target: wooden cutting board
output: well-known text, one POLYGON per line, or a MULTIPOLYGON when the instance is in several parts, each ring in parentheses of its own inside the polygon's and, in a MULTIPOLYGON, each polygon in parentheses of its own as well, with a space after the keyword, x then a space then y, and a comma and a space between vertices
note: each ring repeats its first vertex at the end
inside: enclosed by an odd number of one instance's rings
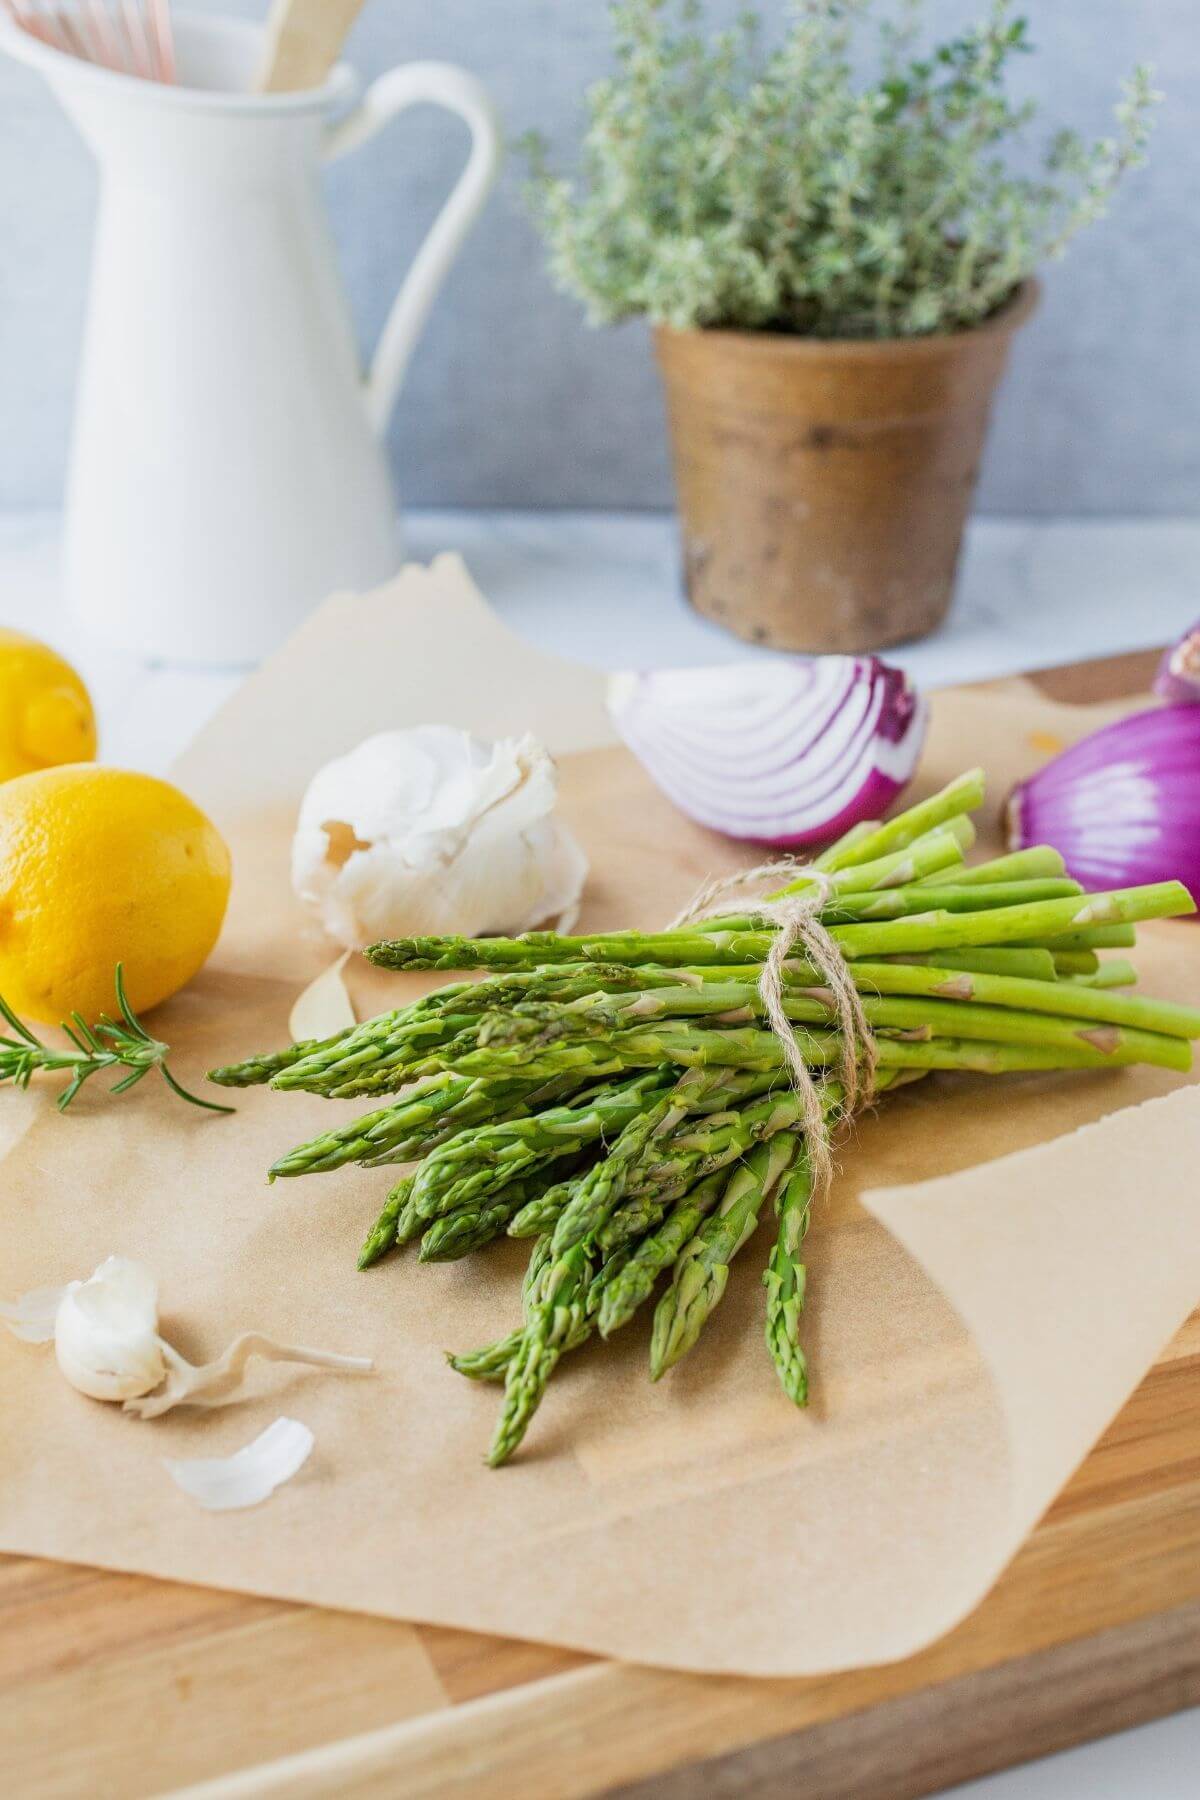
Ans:
MULTIPOLYGON (((982 1606, 951 1635, 904 1663, 825 1678, 771 1681, 700 1677, 642 1668, 464 1632, 397 1623, 21 1558, 0 1558, 0 1759, 6 1793, 32 1800, 50 1796, 144 1796, 184 1790, 216 1796, 463 1796, 558 1800, 613 1791, 671 1800, 786 1793, 795 1800, 900 1800, 1200 1702, 1200 1312, 1173 1342, 982 1606)), ((1036 677, 1053 698, 1084 703, 1144 690, 1155 659, 1133 656, 1036 677)))

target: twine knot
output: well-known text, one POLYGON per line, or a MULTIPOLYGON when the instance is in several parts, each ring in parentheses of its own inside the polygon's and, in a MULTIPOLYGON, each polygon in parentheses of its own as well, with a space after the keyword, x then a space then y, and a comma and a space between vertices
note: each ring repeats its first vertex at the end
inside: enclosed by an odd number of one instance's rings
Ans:
POLYGON ((832 1134, 838 1123, 869 1105, 874 1093, 876 1045, 860 996, 838 944, 820 919, 836 888, 829 875, 794 858, 781 858, 728 876, 708 879, 671 925, 671 930, 718 913, 718 902, 780 876, 808 884, 800 892, 754 901, 755 914, 774 925, 773 940, 757 984, 766 1019, 779 1041, 790 1080, 800 1104, 815 1197, 823 1197, 833 1179, 832 1134), (832 1108, 803 1058, 795 1027, 787 1016, 784 994, 786 966, 797 946, 821 977, 837 1019, 842 1045, 839 1072, 842 1099, 832 1108))

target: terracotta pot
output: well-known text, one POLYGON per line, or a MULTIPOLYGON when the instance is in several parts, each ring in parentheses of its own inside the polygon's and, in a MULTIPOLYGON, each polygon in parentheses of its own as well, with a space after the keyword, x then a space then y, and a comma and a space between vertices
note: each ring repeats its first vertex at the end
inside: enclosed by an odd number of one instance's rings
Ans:
POLYGON ((860 651, 922 636, 942 622, 950 605, 963 530, 973 494, 994 390, 1006 364, 1011 337, 1037 304, 1038 285, 1030 280, 992 320, 956 335, 882 341, 818 340, 771 333, 657 329, 656 348, 665 383, 681 520, 684 573, 689 598, 698 611, 749 641, 801 651, 860 651))

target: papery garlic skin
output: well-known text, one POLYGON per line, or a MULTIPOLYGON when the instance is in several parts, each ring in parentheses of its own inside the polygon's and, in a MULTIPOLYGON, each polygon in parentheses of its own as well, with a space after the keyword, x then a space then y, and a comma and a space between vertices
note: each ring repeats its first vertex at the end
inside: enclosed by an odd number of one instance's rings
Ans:
POLYGON ((385 937, 431 934, 514 934, 548 922, 568 930, 575 920, 588 861, 570 831, 554 817, 558 775, 548 751, 530 735, 487 744, 467 732, 447 726, 423 726, 377 734, 317 772, 303 797, 292 848, 292 886, 299 897, 317 913, 329 935, 346 948, 359 948, 385 937))
POLYGON ((258 1505, 299 1471, 311 1454, 315 1441, 312 1431, 301 1422, 282 1416, 239 1451, 228 1457, 179 1460, 163 1458, 165 1468, 179 1487, 206 1510, 223 1512, 258 1505))
POLYGON ((164 1380, 166 1369, 158 1327, 158 1284, 150 1270, 134 1260, 110 1255, 87 1282, 73 1281, 67 1285, 56 1315, 54 1340, 57 1363, 65 1378, 83 1394, 105 1401, 122 1401, 147 1394, 164 1380))

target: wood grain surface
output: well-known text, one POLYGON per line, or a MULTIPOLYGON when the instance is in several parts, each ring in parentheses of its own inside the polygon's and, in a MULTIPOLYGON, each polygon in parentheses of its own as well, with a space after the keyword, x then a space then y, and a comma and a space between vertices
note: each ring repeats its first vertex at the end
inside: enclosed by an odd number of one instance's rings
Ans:
MULTIPOLYGON (((921 1654, 895 1665, 824 1678, 781 1681, 705 1678, 590 1659, 535 1645, 330 1612, 28 1559, 0 1558, 0 1760, 5 1795, 120 1798, 185 1791, 192 1796, 508 1796, 552 1800, 609 1792, 666 1799, 787 1794, 797 1800, 900 1800, 1200 1701, 1200 1313, 1176 1338, 981 1607, 955 1631, 921 1654)), ((1125 658, 1040 678, 1056 699, 1096 701, 1142 690, 1155 659, 1125 658)))

